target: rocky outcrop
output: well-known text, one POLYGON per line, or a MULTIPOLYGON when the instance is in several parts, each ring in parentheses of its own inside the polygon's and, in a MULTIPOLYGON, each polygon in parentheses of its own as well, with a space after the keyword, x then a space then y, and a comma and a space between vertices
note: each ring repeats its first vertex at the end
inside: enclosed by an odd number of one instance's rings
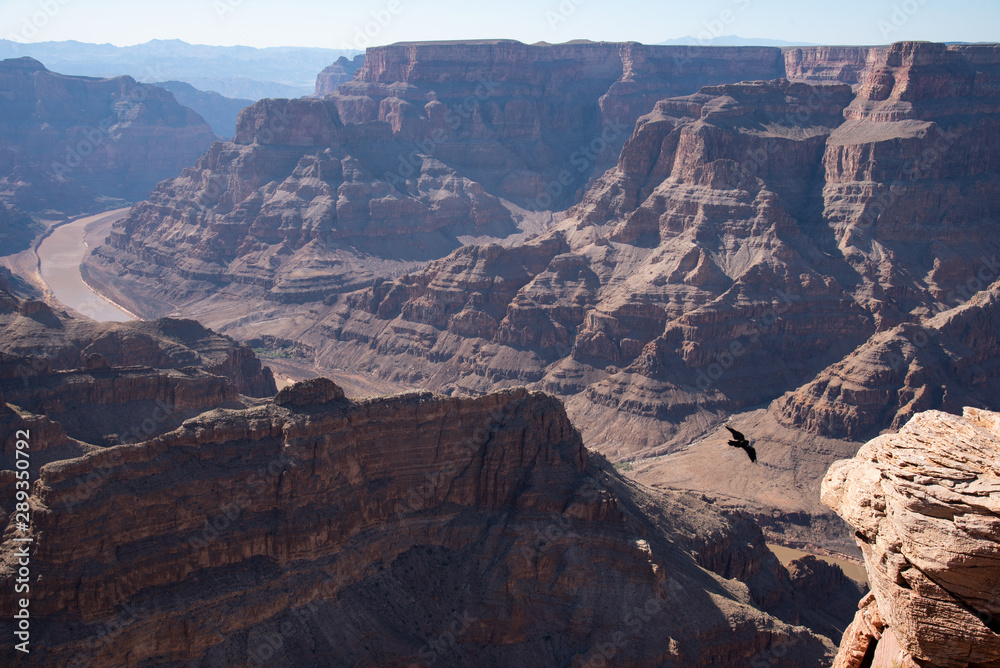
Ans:
POLYGON ((879 436, 863 446, 854 459, 835 462, 823 482, 823 500, 854 527, 872 587, 872 595, 863 600, 854 623, 845 635, 835 667, 862 666, 861 659, 886 645, 899 645, 887 659, 908 666, 944 668, 1000 667, 1000 630, 996 621, 1000 611, 1000 568, 997 564, 1000 493, 998 458, 1000 454, 1000 414, 966 407, 962 417, 935 411, 917 413, 898 433, 879 436))
MULTIPOLYGON (((115 447, 44 465, 33 485, 30 562, 44 576, 31 588, 32 662, 70 666, 83 655, 91 666, 242 665, 265 661, 310 666, 368 663, 393 667, 450 660, 479 665, 530 665, 743 666, 762 658, 777 666, 821 666, 831 655, 828 641, 760 609, 779 606, 792 595, 787 576, 756 536, 693 499, 655 495, 618 477, 606 462, 589 455, 556 399, 518 389, 474 399, 451 399, 419 393, 356 401, 344 398, 329 381, 312 381, 283 395, 294 400, 206 413, 174 431, 139 444, 115 447)), ((14 543, 5 541, 0 579, 13 586, 14 543)), ((4 620, 11 619, 10 597, 0 599, 4 620)), ((12 652, 4 657, 9 665, 23 665, 12 652)), ((16 530, 9 526, 3 538, 11 542, 16 530)))
POLYGON ((130 77, 104 79, 64 76, 47 70, 41 63, 29 57, 0 61, 0 175, 0 200, 29 212, 77 213, 106 207, 108 198, 132 202, 147 197, 157 183, 191 165, 216 139, 210 128, 194 111, 180 105, 170 93, 154 86, 140 84, 130 77))
POLYGON ((68 436, 90 444, 103 445, 141 441, 179 426, 183 420, 220 406, 242 407, 241 395, 256 397, 273 396, 277 389, 270 369, 262 366, 249 347, 216 334, 191 320, 164 319, 152 322, 100 323, 55 310, 43 302, 19 300, 8 293, 0 293, 0 385, 5 401, 24 411, 56 421, 68 436))
POLYGON ((860 84, 883 57, 888 47, 817 46, 815 47, 792 47, 783 49, 786 77, 791 80, 802 81, 813 83, 835 83, 860 84))
POLYGON ((366 55, 360 54, 351 59, 342 56, 333 64, 323 69, 317 76, 314 95, 320 97, 334 93, 340 85, 351 80, 364 63, 366 55))

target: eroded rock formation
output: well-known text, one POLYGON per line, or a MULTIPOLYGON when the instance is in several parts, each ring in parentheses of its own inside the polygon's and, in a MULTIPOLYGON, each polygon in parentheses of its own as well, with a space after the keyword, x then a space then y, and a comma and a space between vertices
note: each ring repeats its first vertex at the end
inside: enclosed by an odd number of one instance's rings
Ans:
POLYGON ((505 238, 523 230, 538 231, 540 211, 568 207, 594 174, 613 164, 636 119, 664 96, 693 92, 703 84, 781 75, 781 51, 765 48, 713 49, 611 44, 537 46, 501 41, 448 44, 406 44, 371 49, 355 77, 321 100, 262 100, 242 113, 234 142, 214 146, 193 169, 166 183, 119 224, 90 264, 90 280, 111 286, 110 276, 128 274, 136 287, 115 296, 152 317, 211 296, 299 303, 346 292, 415 267, 417 262, 440 258, 460 245, 458 237, 505 238), (163 282, 186 284, 185 290, 164 292, 163 282), (510 201, 537 213, 502 205, 510 201))
POLYGON ((1000 541, 1000 413, 966 407, 961 417, 933 410, 917 414, 897 433, 879 436, 862 447, 855 458, 834 463, 822 484, 823 500, 854 527, 872 587, 871 596, 864 599, 851 629, 846 632, 835 667, 849 668, 862 665, 862 658, 887 644, 898 643, 898 651, 885 659, 909 666, 944 668, 992 668, 1000 665, 1000 567, 997 560, 1000 541))
POLYGON ((0 200, 28 212, 78 213, 106 207, 108 198, 132 202, 147 197, 158 182, 193 164, 216 138, 208 124, 193 111, 178 104, 170 93, 154 86, 140 84, 128 76, 105 79, 66 76, 51 72, 33 58, 19 58, 0 61, 0 200))
POLYGON ((474 395, 522 383, 561 396, 590 444, 618 460, 666 456, 648 479, 715 491, 781 533, 771 517, 805 512, 797 539, 827 541, 835 515, 818 520, 815 487, 831 461, 852 454, 860 441, 923 410, 995 405, 1000 375, 995 337, 1000 246, 992 232, 997 219, 1000 54, 997 47, 907 43, 872 49, 728 50, 581 44, 529 47, 506 41, 468 44, 406 44, 372 50, 356 77, 322 100, 260 103, 241 123, 241 145, 217 145, 200 164, 133 211, 86 266, 98 285, 121 273, 131 287, 116 300, 156 313, 176 308, 245 339, 281 337, 307 345, 320 369, 351 369, 407 386, 474 395), (753 416, 758 438, 771 439, 758 468, 732 485, 693 462, 716 458, 714 433, 728 414, 767 409, 753 416), (427 233, 451 235, 468 202, 503 231, 520 224, 523 235, 468 230, 481 237, 400 277, 405 263, 376 244, 378 261, 355 252, 384 237, 409 255, 423 242, 426 258, 445 247, 427 243, 427 233), (702 77, 735 76, 741 59, 752 69, 832 84, 814 84, 782 78, 712 85, 661 100, 702 77), (606 126, 629 119, 620 153, 609 135, 563 186, 558 172, 606 126), (561 196, 580 203, 543 224, 509 201, 560 208, 561 196), (401 186, 389 146, 414 150, 421 159, 401 186), (345 149, 317 149, 365 133, 380 137, 381 163, 360 139, 345 149), (687 458, 685 481, 670 476, 679 457, 687 458), (296 122, 274 129, 270 120, 288 112, 296 122), (433 208, 438 201, 454 203, 455 219, 433 208), (794 492, 771 489, 776 479, 794 492))
POLYGON ((334 93, 340 85, 352 79, 357 71, 364 64, 365 54, 360 54, 351 59, 342 56, 333 64, 323 69, 317 76, 314 96, 319 97, 334 93))
MULTIPOLYGON (((33 661, 67 666, 84 657, 88 666, 249 665, 263 660, 306 666, 365 664, 406 667, 414 662, 458 661, 480 665, 595 665, 599 662, 644 666, 744 666, 759 658, 777 666, 820 666, 830 659, 832 644, 802 627, 788 578, 752 523, 728 520, 694 497, 655 495, 619 477, 604 460, 589 455, 556 399, 519 388, 475 399, 442 398, 420 393, 357 401, 346 399, 330 381, 316 380, 285 389, 277 401, 243 409, 210 411, 159 437, 50 463, 39 471, 32 492, 31 564, 42 577, 32 589, 33 661)), ((13 542, 4 543, 0 582, 11 592, 13 542)), ((10 597, 0 598, 4 620, 10 619, 10 597)))
MULTIPOLYGON (((167 319, 149 322, 101 323, 55 310, 43 302, 20 300, 0 290, 0 387, 6 401, 21 410, 57 422, 67 436, 100 446, 142 441, 178 426, 185 419, 219 406, 242 407, 241 396, 270 397, 276 392, 273 376, 248 346, 209 331, 193 320, 167 319)), ((40 445, 40 450, 65 445, 65 438, 40 445)), ((36 466, 47 461, 49 456, 35 452, 36 466)), ((4 449, 5 460, 14 454, 4 449)))

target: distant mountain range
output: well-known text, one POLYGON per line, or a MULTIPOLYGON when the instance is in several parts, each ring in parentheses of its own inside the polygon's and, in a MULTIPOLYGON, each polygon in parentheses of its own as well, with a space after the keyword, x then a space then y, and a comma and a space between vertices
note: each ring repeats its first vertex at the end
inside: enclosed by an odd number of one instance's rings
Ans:
POLYGON ((790 41, 761 38, 746 38, 735 35, 720 36, 707 39, 690 36, 667 40, 659 43, 661 45, 687 45, 710 46, 775 46, 779 47, 790 46, 820 46, 819 44, 797 41, 790 41))
POLYGON ((289 47, 258 48, 242 46, 225 47, 188 44, 180 40, 153 40, 144 44, 125 47, 69 41, 26 44, 8 40, 0 40, 0 59, 29 56, 40 61, 50 70, 71 75, 110 77, 127 74, 143 82, 183 81, 202 91, 214 91, 226 97, 255 100, 265 98, 292 98, 313 94, 317 74, 342 56, 352 57, 360 52, 355 50, 289 47))

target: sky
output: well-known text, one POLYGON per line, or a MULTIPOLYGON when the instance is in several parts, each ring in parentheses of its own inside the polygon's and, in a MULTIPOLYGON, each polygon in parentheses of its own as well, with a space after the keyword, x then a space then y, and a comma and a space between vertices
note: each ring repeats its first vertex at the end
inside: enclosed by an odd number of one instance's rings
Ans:
POLYGON ((700 39, 728 35, 824 44, 881 44, 903 40, 960 41, 1000 41, 1000 0, 839 0, 835 2, 810 2, 806 0, 501 0, 352 0, 348 2, 303 0, 0 0, 0 38, 24 42, 74 40, 123 46, 159 39, 179 39, 194 44, 265 46, 309 46, 331 48, 362 48, 401 41, 508 38, 526 42, 561 42, 577 39, 654 43, 689 35, 700 39))

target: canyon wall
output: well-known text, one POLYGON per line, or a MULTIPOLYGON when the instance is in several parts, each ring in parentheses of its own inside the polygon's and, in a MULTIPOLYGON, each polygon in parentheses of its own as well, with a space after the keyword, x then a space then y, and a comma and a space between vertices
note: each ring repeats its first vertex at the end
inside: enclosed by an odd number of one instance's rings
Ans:
POLYGON ((193 164, 216 138, 207 123, 193 111, 178 104, 169 92, 151 85, 139 84, 129 76, 104 79, 66 76, 51 72, 33 58, 16 58, 0 62, 0 200, 33 214, 42 212, 71 214, 106 208, 107 200, 134 201, 147 197, 158 182, 193 164))
MULTIPOLYGON (((520 388, 474 399, 452 399, 420 393, 353 401, 327 379, 314 379, 283 390, 270 402, 243 409, 210 411, 161 436, 49 463, 38 472, 32 493, 31 565, 41 576, 31 589, 33 660, 56 666, 249 665, 264 661, 310 666, 351 663, 406 667, 414 662, 457 661, 482 665, 594 665, 607 661, 637 666, 744 666, 757 659, 786 667, 822 666, 832 657, 832 643, 804 628, 788 574, 765 547, 754 524, 727 519, 696 497, 655 495, 619 477, 605 460, 589 455, 556 399, 520 388)), ((5 542, 0 581, 12 591, 14 542, 5 542)), ((10 620, 10 598, 2 598, 3 617, 10 620)))
POLYGON ((317 75, 314 96, 321 97, 335 92, 340 85, 352 79, 357 71, 364 64, 365 54, 360 54, 351 59, 342 56, 333 64, 325 68, 317 75))
MULTIPOLYGON (((0 291, 0 388, 6 401, 25 411, 59 423, 61 431, 70 438, 100 446, 141 441, 179 426, 185 419, 219 406, 240 407, 247 397, 271 397, 277 390, 269 368, 263 367, 248 346, 209 331, 193 320, 172 319, 147 322, 101 323, 55 310, 43 302, 18 299, 5 291, 0 291)), ((64 437, 49 445, 54 448, 69 444, 64 437)), ((4 445, 3 459, 11 459, 15 454, 4 445)), ((34 454, 38 465, 51 455, 34 454)))
POLYGON ((615 459, 642 463, 646 482, 715 493, 727 506, 751 511, 776 540, 850 550, 850 535, 816 500, 817 482, 832 461, 853 454, 861 440, 927 409, 994 406, 1000 376, 996 351, 998 164, 1000 54, 995 46, 900 43, 881 48, 726 50, 584 44, 530 47, 503 42, 400 44, 371 51, 355 78, 321 100, 260 103, 243 114, 236 143, 216 145, 194 170, 161 185, 153 199, 136 207, 85 265, 100 286, 126 276, 129 287, 113 292, 122 302, 153 315, 177 309, 246 340, 279 337, 307 345, 316 369, 349 370, 400 385, 471 396, 524 383, 562 397, 588 444, 615 459), (758 440, 761 465, 751 469, 725 446, 724 419, 741 412, 758 440), (400 146, 421 156, 404 179, 398 171, 400 146), (601 131, 631 118, 619 138, 601 131), (433 208, 450 200, 455 219, 433 208), (720 460, 726 474, 707 473, 720 460), (766 80, 731 83, 725 77, 766 80))

